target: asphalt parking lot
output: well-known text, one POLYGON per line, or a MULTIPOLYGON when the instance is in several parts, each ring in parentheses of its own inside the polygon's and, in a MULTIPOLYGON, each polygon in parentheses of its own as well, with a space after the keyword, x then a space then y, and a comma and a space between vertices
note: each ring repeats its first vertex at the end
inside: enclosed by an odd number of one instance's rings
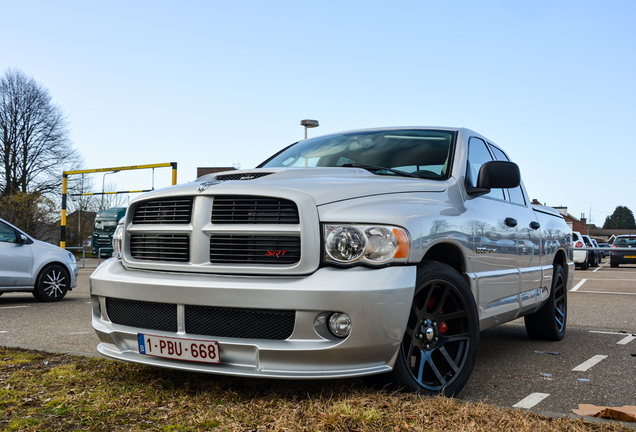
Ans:
MULTIPOLYGON (((598 269, 577 270, 573 288, 568 294, 568 330, 562 342, 543 342, 530 340, 526 334, 522 319, 481 333, 478 357, 473 376, 458 398, 469 401, 481 401, 498 406, 526 408, 546 412, 568 414, 580 404, 619 406, 636 404, 636 266, 623 266, 611 269, 607 257, 598 269)), ((91 327, 88 279, 97 262, 87 260, 87 269, 80 269, 77 287, 60 303, 49 304, 37 303, 30 293, 10 293, 0 296, 0 345, 47 350, 60 350, 84 354, 97 355, 95 348, 99 342, 91 327)))

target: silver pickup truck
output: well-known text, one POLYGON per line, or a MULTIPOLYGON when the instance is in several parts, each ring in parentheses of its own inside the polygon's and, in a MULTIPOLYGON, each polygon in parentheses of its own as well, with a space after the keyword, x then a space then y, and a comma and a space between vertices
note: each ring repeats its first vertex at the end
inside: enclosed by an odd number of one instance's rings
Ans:
POLYGON ((301 379, 365 376, 367 380, 426 394, 457 394, 466 384, 474 366, 480 331, 524 316, 529 338, 560 341, 566 330, 567 292, 573 282, 574 266, 570 258, 571 232, 559 213, 550 208, 531 205, 517 167, 500 148, 481 135, 464 128, 411 127, 350 131, 301 141, 284 149, 254 169, 211 174, 192 182, 149 193, 133 201, 114 235, 115 257, 102 264, 91 276, 92 323, 100 339, 99 353, 122 360, 183 370, 243 376, 301 379))

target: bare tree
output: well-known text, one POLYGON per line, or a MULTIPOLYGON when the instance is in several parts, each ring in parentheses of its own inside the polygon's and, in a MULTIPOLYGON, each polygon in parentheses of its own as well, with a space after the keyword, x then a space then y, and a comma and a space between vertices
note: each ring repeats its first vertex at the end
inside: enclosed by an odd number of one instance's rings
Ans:
POLYGON ((52 103, 48 90, 44 88, 31 77, 16 69, 8 69, 0 80, 0 197, 10 196, 18 192, 27 193, 37 193, 44 196, 61 192, 62 171, 78 165, 81 161, 79 155, 70 142, 68 125, 65 115, 59 107, 52 103))

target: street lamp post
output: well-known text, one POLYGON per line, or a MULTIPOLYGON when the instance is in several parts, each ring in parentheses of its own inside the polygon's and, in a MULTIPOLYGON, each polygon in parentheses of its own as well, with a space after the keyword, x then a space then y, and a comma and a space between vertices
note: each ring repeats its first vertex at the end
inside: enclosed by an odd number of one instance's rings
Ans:
POLYGON ((319 126, 319 122, 317 120, 303 119, 305 120, 301 120, 300 124, 305 127, 304 139, 306 140, 307 138, 307 129, 310 128, 314 128, 319 126))
POLYGON ((105 183, 105 176, 109 174, 113 174, 119 172, 117 169, 116 171, 108 172, 103 175, 102 193, 102 197, 101 202, 100 209, 103 210, 104 201, 105 183))

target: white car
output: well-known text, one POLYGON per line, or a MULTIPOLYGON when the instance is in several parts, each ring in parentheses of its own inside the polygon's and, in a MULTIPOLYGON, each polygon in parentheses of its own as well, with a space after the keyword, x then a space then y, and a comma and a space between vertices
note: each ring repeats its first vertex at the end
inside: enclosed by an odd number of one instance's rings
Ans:
POLYGON ((587 257, 588 257, 587 251, 581 248, 585 248, 585 243, 583 238, 581 234, 576 231, 572 231, 573 260, 576 266, 580 267, 582 271, 583 270, 587 270, 588 266, 589 266, 587 257))
POLYGON ((40 301, 51 302, 60 301, 76 284, 78 269, 74 255, 57 246, 37 240, 0 218, 0 296, 5 292, 18 291, 24 291, 31 292, 36 299, 40 301))

